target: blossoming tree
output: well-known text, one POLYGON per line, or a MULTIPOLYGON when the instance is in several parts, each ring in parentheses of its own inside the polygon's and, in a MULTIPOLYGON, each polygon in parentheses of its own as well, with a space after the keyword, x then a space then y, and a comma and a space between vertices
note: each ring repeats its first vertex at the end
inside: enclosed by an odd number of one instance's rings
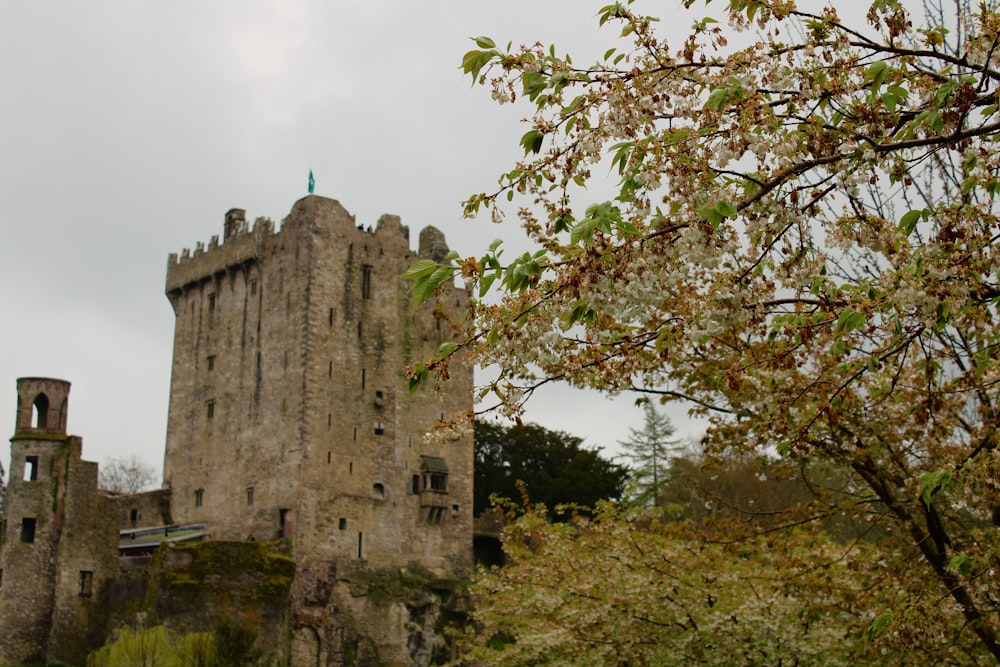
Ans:
POLYGON ((676 40, 628 0, 601 9, 597 20, 617 30, 604 57, 588 67, 541 45, 502 48, 483 36, 463 60, 464 69, 500 102, 522 103, 531 109, 530 127, 521 140, 526 157, 503 175, 495 191, 474 195, 465 204, 468 216, 487 210, 499 219, 512 204, 537 250, 506 262, 497 243, 479 257, 417 262, 409 272, 418 300, 457 273, 469 280, 478 298, 466 335, 411 372, 412 384, 446 367, 459 350, 503 370, 484 390, 514 414, 536 386, 555 379, 610 392, 630 391, 685 403, 708 421, 707 443, 717 451, 774 453, 790 460, 824 460, 858 482, 845 509, 886 525, 898 538, 883 548, 888 573, 903 592, 916 571, 925 574, 921 595, 901 596, 879 610, 868 635, 906 631, 948 607, 965 619, 952 636, 1000 659, 1000 582, 996 573, 1000 541, 991 520, 996 494, 1000 377, 997 195, 1000 190, 1000 13, 986 4, 947 27, 914 21, 901 0, 872 0, 865 21, 845 22, 832 6, 812 12, 789 0, 733 0, 715 18, 701 16, 717 5, 684 0, 690 32, 676 40), (590 201, 583 185, 609 168, 619 178, 613 200, 590 201))

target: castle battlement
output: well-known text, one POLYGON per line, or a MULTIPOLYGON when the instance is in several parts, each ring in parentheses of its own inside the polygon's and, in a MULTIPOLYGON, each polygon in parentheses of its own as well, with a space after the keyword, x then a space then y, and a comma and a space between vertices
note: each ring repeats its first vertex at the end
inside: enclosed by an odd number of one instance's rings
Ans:
MULTIPOLYGON (((400 239, 409 244, 409 228, 401 223, 400 216, 388 214, 380 216, 375 226, 358 224, 354 215, 349 213, 337 200, 311 195, 296 202, 288 216, 282 222, 281 229, 276 231, 274 222, 268 218, 258 216, 251 227, 247 223, 245 210, 234 208, 225 213, 223 236, 213 235, 206 249, 204 242, 197 242, 192 253, 191 248, 184 248, 180 254, 169 253, 167 265, 167 294, 173 293, 217 275, 224 275, 254 262, 265 252, 274 252, 273 248, 281 248, 299 233, 325 232, 341 238, 347 243, 375 238, 379 241, 396 242, 400 239)), ((431 226, 420 233, 423 241, 428 230, 432 230, 439 251, 444 236, 431 226)), ((425 254, 422 241, 421 254, 425 254)))

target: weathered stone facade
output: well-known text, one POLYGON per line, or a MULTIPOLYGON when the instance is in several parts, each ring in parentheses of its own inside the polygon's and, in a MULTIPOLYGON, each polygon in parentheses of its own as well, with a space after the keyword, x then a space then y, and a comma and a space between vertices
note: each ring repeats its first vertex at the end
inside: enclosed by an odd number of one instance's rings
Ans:
POLYGON ((119 530, 124 530, 166 525, 174 523, 171 513, 170 503, 171 493, 170 488, 164 488, 133 494, 125 494, 109 493, 110 507, 119 530))
POLYGON ((117 549, 117 530, 105 495, 97 491, 97 464, 81 460, 82 439, 67 434, 69 382, 46 378, 20 378, 17 383, 18 401, 15 434, 11 440, 11 467, 6 504, 7 519, 2 538, 0 608, 0 664, 58 660, 82 665, 88 647, 99 641, 103 628, 96 598, 101 585, 118 574, 117 549))
MULTIPOLYGON (((437 421, 472 409, 472 368, 454 365, 445 391, 406 392, 404 378, 405 365, 431 356, 449 332, 449 322, 464 315, 469 302, 465 289, 449 287, 438 302, 413 310, 403 273, 416 258, 409 246, 408 231, 396 216, 384 215, 374 229, 360 225, 336 200, 311 195, 297 202, 278 232, 270 221, 258 220, 250 230, 240 209, 227 213, 223 238, 168 262, 167 293, 176 316, 164 482, 172 489, 172 516, 180 523, 205 523, 214 539, 255 540, 290 538, 298 572, 292 603, 295 655, 317 655, 322 664, 337 664, 344 621, 332 610, 350 606, 348 599, 337 600, 337 574, 357 566, 373 571, 415 565, 435 571, 467 573, 472 567, 472 435, 432 442, 424 437, 437 421)), ((419 256, 441 258, 448 251, 441 233, 429 227, 420 234, 419 256)), ((390 618, 383 612, 350 619, 376 629, 390 618)), ((403 628, 378 630, 389 635, 383 656, 403 628)))
MULTIPOLYGON (((137 561, 117 561, 118 531, 168 524, 203 524, 211 539, 221 541, 278 541, 294 560, 294 578, 281 584, 289 592, 286 611, 264 610, 274 656, 286 656, 290 667, 351 664, 426 665, 448 647, 438 630, 446 614, 451 585, 472 569, 473 434, 425 439, 437 420, 454 418, 472 408, 472 368, 453 363, 447 385, 411 395, 405 388, 404 367, 432 356, 469 305, 465 289, 446 286, 439 299, 414 310, 402 274, 418 257, 440 259, 448 252, 442 233, 430 227, 421 232, 417 254, 410 250, 408 230, 396 216, 384 215, 374 228, 362 226, 335 200, 311 195, 297 202, 279 229, 261 218, 249 229, 241 209, 226 213, 223 238, 168 259, 166 292, 176 316, 163 490, 130 496, 111 496, 97 489, 97 464, 81 461, 81 439, 66 433, 69 382, 40 378, 18 379, 18 411, 7 500, 7 520, 0 549, 0 663, 59 660, 82 665, 87 650, 101 644, 107 632, 147 596, 151 574, 136 571, 137 561), (94 608, 100 590, 109 602, 105 610, 94 608)), ((184 607, 184 597, 160 595, 156 607, 139 615, 183 627, 187 617, 210 614, 203 600, 184 607)), ((189 586, 203 580, 172 570, 156 579, 189 586)))

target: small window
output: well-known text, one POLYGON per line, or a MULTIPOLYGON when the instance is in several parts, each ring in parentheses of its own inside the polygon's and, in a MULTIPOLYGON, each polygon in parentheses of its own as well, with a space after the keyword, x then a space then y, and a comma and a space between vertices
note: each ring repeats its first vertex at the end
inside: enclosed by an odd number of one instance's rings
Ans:
POLYGON ((195 501, 195 507, 201 507, 203 504, 203 499, 204 493, 203 489, 198 489, 194 492, 195 496, 194 503, 195 501))
POLYGON ((420 491, 420 476, 416 474, 411 476, 410 489, 410 494, 418 494, 420 491))
POLYGON ((207 371, 213 371, 215 366, 215 362, 216 356, 214 355, 207 355, 207 371))
POLYGON ((132 509, 130 512, 129 517, 130 522, 137 522, 140 516, 140 512, 136 509, 132 509))
POLYGON ((439 493, 447 493, 447 482, 448 470, 446 462, 441 457, 425 456, 421 456, 421 490, 439 493))
POLYGON ((384 499, 385 497, 385 491, 383 483, 375 483, 373 486, 373 495, 375 498, 384 499))
POLYGON ((214 419, 215 405, 215 400, 211 400, 206 402, 206 419, 210 420, 214 419))
POLYGON ((93 571, 80 571, 79 586, 79 597, 92 597, 93 579, 93 571))
POLYGON ((23 479, 25 481, 37 481, 38 463, 38 456, 27 456, 25 459, 25 465, 23 479))
POLYGON ((365 388, 366 380, 366 369, 362 368, 361 371, 361 388, 363 389, 365 388))
POLYGON ((257 294, 257 281, 258 280, 254 279, 250 281, 250 295, 253 296, 257 294))
POLYGON ((334 318, 334 310, 331 306, 331 308, 329 308, 329 312, 328 323, 331 328, 334 324, 335 319, 334 318))
POLYGON ((422 490, 426 491, 428 490, 436 492, 447 492, 447 476, 448 475, 436 472, 424 472, 422 476, 422 490))
POLYGON ((384 433, 384 426, 382 422, 378 421, 375 425, 374 431, 375 435, 383 435, 384 433))
POLYGON ((23 543, 32 543, 35 541, 36 525, 36 518, 28 517, 22 517, 20 541, 23 543))
POLYGON ((372 277, 373 271, 373 267, 369 265, 363 265, 362 268, 361 284, 362 298, 367 299, 371 298, 372 277))
POLYGON ((213 293, 208 295, 208 309, 210 313, 215 311, 216 303, 216 295, 213 293))
POLYGON ((33 416, 32 420, 33 428, 43 430, 47 428, 47 423, 49 406, 49 402, 47 397, 44 393, 40 393, 33 403, 33 416))
POLYGON ((254 502, 254 487, 248 487, 246 490, 247 505, 252 506, 254 502))
POLYGON ((340 518, 338 523, 340 531, 341 530, 346 530, 347 526, 347 522, 346 518, 340 518))
POLYGON ((279 509, 279 515, 280 533, 281 537, 291 537, 292 531, 292 510, 288 509, 279 509))

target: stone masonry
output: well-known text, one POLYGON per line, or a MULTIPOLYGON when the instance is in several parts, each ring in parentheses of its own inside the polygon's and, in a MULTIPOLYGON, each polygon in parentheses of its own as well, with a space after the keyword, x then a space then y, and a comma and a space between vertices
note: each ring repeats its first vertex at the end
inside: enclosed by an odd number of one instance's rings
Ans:
POLYGON ((422 231, 416 256, 410 249, 408 231, 396 216, 382 215, 374 229, 359 224, 336 200, 310 195, 296 203, 278 232, 270 221, 259 218, 250 230, 241 209, 226 214, 223 240, 169 259, 166 291, 176 317, 164 479, 172 491, 171 510, 174 522, 206 524, 213 539, 244 540, 290 539, 298 570, 292 609, 294 654, 314 655, 332 665, 340 632, 331 595, 338 572, 420 566, 437 572, 466 573, 472 569, 472 433, 453 439, 425 439, 425 435, 440 419, 450 419, 472 408, 472 368, 453 364, 450 381, 437 391, 406 392, 405 365, 430 357, 469 307, 466 290, 449 286, 438 301, 413 310, 403 272, 419 257, 443 258, 448 250, 442 234, 432 227, 422 231))
POLYGON ((97 464, 81 460, 82 439, 66 434, 69 382, 45 378, 19 378, 17 420, 12 443, 5 526, 0 534, 0 664, 54 661, 83 665, 88 651, 106 641, 110 610, 100 608, 101 595, 130 590, 137 563, 118 561, 118 530, 169 524, 204 524, 209 540, 280 542, 296 562, 284 629, 265 639, 292 667, 351 664, 425 665, 448 648, 437 630, 454 580, 472 571, 472 428, 445 430, 450 436, 425 437, 440 420, 460 420, 472 409, 472 367, 453 362, 449 382, 411 394, 406 389, 405 366, 431 357, 469 307, 466 289, 446 285, 436 299, 414 310, 403 273, 418 258, 442 259, 448 251, 443 234, 430 226, 421 232, 417 252, 410 249, 409 232, 397 216, 383 215, 374 227, 360 225, 336 200, 311 195, 296 202, 278 231, 270 220, 258 219, 250 229, 241 209, 225 215, 224 235, 168 259, 166 293, 176 316, 163 489, 133 496, 111 495, 97 489, 97 464))
POLYGON ((97 491, 97 464, 81 460, 82 439, 67 434, 69 382, 46 378, 20 378, 17 383, 18 399, 15 434, 11 440, 11 467, 6 504, 7 517, 2 538, 0 611, 0 664, 56 661, 83 665, 87 648, 102 639, 97 593, 104 582, 118 574, 117 530, 105 495, 97 491))

